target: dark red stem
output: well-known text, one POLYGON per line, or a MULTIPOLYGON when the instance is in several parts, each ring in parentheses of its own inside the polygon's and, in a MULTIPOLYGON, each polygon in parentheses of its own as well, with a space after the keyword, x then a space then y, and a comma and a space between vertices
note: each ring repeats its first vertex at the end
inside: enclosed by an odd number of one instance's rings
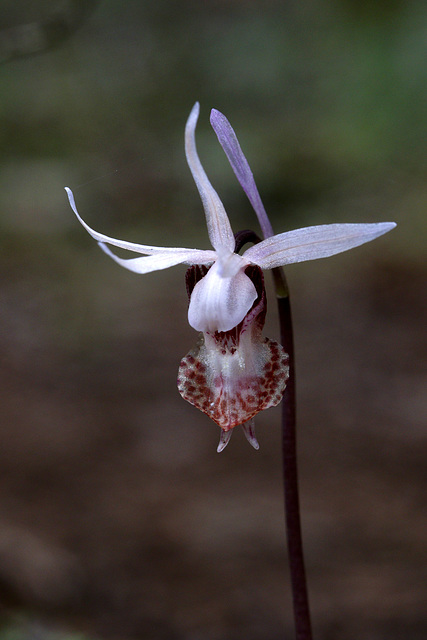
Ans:
POLYGON ((276 287, 282 345, 289 356, 289 378, 282 402, 282 440, 284 495, 287 535, 288 550, 293 600, 296 635, 296 640, 312 640, 312 635, 302 538, 300 512, 297 465, 296 416, 296 399, 295 366, 292 321, 289 292, 285 276, 282 268, 272 270, 276 287))
MULTIPOLYGON (((296 399, 295 366, 292 319, 288 285, 282 268, 273 269, 278 306, 281 337, 281 342, 289 357, 289 378, 282 401, 282 439, 284 498, 288 551, 293 601, 296 636, 296 640, 312 640, 311 620, 310 615, 302 539, 299 498, 297 462, 296 421, 296 399)), ((235 234, 236 245, 235 249, 236 253, 248 242, 255 243, 260 242, 260 238, 253 232, 245 230, 235 234)))

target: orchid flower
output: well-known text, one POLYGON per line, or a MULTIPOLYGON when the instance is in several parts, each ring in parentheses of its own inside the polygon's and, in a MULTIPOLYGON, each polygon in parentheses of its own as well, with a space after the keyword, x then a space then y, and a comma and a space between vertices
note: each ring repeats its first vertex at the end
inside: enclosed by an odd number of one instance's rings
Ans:
POLYGON ((251 172, 229 123, 223 115, 213 109, 211 122, 238 178, 259 216, 261 208, 264 212, 264 221, 260 219, 265 239, 244 251, 242 256, 235 252, 235 239, 225 208, 202 167, 196 148, 195 131, 199 113, 199 104, 195 103, 185 127, 185 147, 187 160, 204 207, 209 238, 213 249, 208 250, 149 246, 116 239, 95 231, 79 216, 71 190, 66 188, 70 204, 80 223, 99 244, 102 250, 120 265, 136 273, 143 274, 181 264, 191 265, 187 278, 189 297, 188 321, 193 328, 201 333, 197 346, 181 360, 178 377, 178 388, 182 396, 213 419, 221 427, 220 451, 225 447, 235 426, 242 425, 246 436, 255 449, 259 447, 254 434, 254 417, 259 411, 278 404, 281 400, 289 373, 287 355, 279 344, 261 335, 267 307, 262 271, 293 263, 332 256, 374 239, 392 229, 395 223, 357 224, 334 224, 314 226, 272 235, 272 231, 255 186, 251 172), (112 253, 107 244, 137 253, 140 257, 124 259, 112 253))

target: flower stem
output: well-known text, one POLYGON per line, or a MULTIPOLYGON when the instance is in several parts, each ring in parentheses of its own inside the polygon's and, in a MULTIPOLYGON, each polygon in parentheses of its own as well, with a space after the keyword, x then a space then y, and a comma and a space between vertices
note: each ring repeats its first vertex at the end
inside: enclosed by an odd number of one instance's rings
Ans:
POLYGON ((284 495, 288 550, 292 590, 296 636, 296 640, 312 640, 312 634, 302 539, 300 512, 297 465, 296 418, 296 399, 295 366, 292 321, 289 291, 284 273, 282 268, 275 268, 273 272, 277 297, 282 345, 289 356, 289 378, 282 402, 282 440, 284 495))
MULTIPOLYGON (((289 563, 290 568, 296 636, 296 640, 312 640, 311 620, 310 615, 301 529, 297 465, 296 418, 296 395, 294 350, 292 321, 289 290, 283 269, 279 267, 272 270, 274 279, 278 306, 281 338, 282 345, 289 358, 289 377, 282 402, 282 440, 284 497, 289 563)), ((235 249, 236 253, 248 242, 257 243, 261 240, 253 231, 245 230, 235 234, 236 245, 235 249)))

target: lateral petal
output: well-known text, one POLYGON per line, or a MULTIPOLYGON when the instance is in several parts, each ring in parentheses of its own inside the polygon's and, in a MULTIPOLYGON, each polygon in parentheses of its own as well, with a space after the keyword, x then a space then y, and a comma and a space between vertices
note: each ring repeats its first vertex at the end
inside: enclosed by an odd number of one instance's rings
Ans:
POLYGON ((216 249, 225 248, 233 252, 235 244, 234 237, 228 217, 223 205, 218 195, 212 186, 201 164, 197 151, 195 139, 195 131, 199 113, 199 103, 196 102, 187 121, 185 132, 185 146, 187 161, 191 171, 202 201, 205 212, 208 232, 212 246, 216 249))
POLYGON ((247 196, 257 216, 262 231, 265 238, 269 237, 273 235, 273 230, 260 196, 250 167, 244 155, 235 133, 227 118, 221 112, 212 108, 211 113, 210 122, 237 178, 240 184, 247 196))
POLYGON ((340 224, 320 225, 294 230, 273 236, 251 247, 243 254, 246 259, 259 266, 268 269, 293 263, 328 257, 345 251, 370 241, 384 234, 394 228, 397 224, 390 222, 383 223, 359 224, 340 224))
POLYGON ((242 321, 258 296, 254 285, 250 279, 244 272, 245 265, 243 262, 243 268, 233 275, 224 277, 222 274, 223 268, 219 260, 212 265, 208 272, 195 286, 191 294, 188 315, 189 323, 195 330, 213 333, 217 331, 222 332, 229 331, 235 327, 242 321))
POLYGON ((105 244, 100 242, 99 245, 101 249, 117 263, 129 270, 139 274, 143 274, 158 270, 160 270, 183 263, 188 264, 209 264, 215 260, 216 256, 214 251, 192 250, 182 249, 180 254, 177 250, 172 252, 165 250, 161 253, 159 252, 154 255, 128 259, 123 259, 115 255, 105 244))

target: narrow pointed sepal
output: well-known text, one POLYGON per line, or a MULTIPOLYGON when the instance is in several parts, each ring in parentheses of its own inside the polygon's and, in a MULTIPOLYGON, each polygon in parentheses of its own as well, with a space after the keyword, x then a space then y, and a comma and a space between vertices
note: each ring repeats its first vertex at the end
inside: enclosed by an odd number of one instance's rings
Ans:
POLYGON ((259 450, 259 444, 256 437, 255 432, 255 421, 252 417, 252 419, 241 425, 245 436, 248 441, 255 450, 259 450))
POLYGON ((191 264, 208 264, 214 262, 217 257, 216 253, 211 250, 204 250, 173 247, 162 247, 138 244, 110 237, 98 232, 90 227, 78 213, 72 191, 67 186, 65 189, 70 205, 80 223, 87 231, 98 243, 102 250, 119 264, 132 271, 142 274, 147 273, 151 271, 163 269, 182 263, 191 264), (147 256, 151 259, 141 258, 132 259, 128 260, 122 259, 114 254, 105 245, 107 244, 147 256))
POLYGON ((229 442, 233 433, 232 430, 226 431, 225 431, 221 429, 220 438, 220 440, 217 448, 217 452, 220 453, 225 449, 229 442))
POLYGON ((212 251, 182 249, 180 253, 175 250, 169 251, 166 249, 153 255, 148 255, 141 257, 126 259, 121 258, 112 252, 105 243, 98 242, 99 246, 104 252, 108 256, 121 266, 137 274, 145 274, 153 271, 165 269, 182 263, 189 264, 208 264, 216 259, 216 254, 212 251))
POLYGON ((397 225, 391 221, 381 223, 354 223, 319 225, 285 232, 266 239, 245 251, 243 257, 264 269, 270 269, 280 266, 305 261, 329 257, 359 246, 375 239, 393 229, 397 225))
POLYGON ((255 183, 254 177, 247 160, 244 155, 234 131, 226 117, 216 109, 212 109, 211 113, 210 122, 237 178, 248 198, 257 215, 264 237, 269 237, 273 235, 273 230, 255 183))
POLYGON ((197 151, 195 139, 195 131, 199 113, 199 103, 196 102, 187 121, 185 132, 185 146, 187 161, 201 198, 205 212, 209 237, 212 245, 217 250, 223 248, 233 251, 234 245, 234 237, 228 217, 220 198, 211 184, 200 161, 197 151))

